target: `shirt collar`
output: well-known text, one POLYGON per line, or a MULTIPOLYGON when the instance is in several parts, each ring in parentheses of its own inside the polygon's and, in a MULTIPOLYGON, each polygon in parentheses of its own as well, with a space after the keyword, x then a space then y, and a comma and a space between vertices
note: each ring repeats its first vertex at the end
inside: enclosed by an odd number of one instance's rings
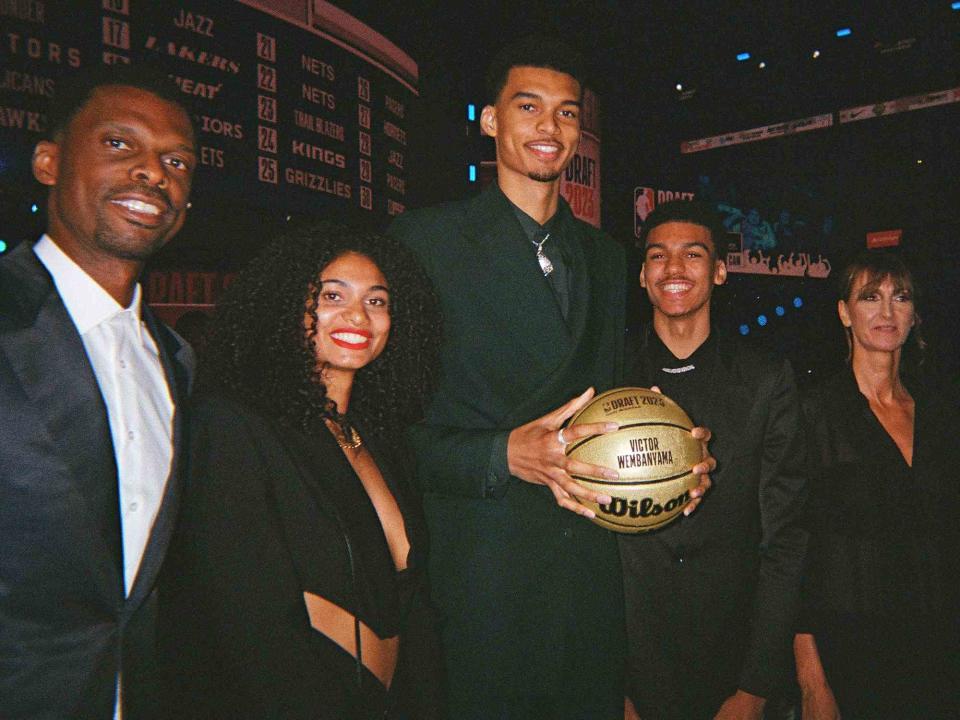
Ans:
POLYGON ((557 217, 557 212, 545 223, 541 225, 534 219, 517 206, 510 203, 515 214, 528 239, 535 240, 538 234, 542 234, 544 231, 549 232, 553 232, 554 221, 557 217))
POLYGON ((558 207, 556 212, 542 225, 524 211, 510 200, 497 185, 497 190, 503 197, 509 205, 529 240, 535 240, 538 234, 544 231, 550 232, 554 232, 555 226, 560 214, 561 205, 558 201, 558 207))
POLYGON ((49 235, 44 234, 33 249, 38 258, 50 273, 58 292, 78 331, 82 335, 103 322, 124 311, 130 312, 136 320, 136 326, 139 335, 141 315, 140 311, 141 285, 136 283, 132 300, 128 307, 124 308, 102 287, 59 247, 49 235))

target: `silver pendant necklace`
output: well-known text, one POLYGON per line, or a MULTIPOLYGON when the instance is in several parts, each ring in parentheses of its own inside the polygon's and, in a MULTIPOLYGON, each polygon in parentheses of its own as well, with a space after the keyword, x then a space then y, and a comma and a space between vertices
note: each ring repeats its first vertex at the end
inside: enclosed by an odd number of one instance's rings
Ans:
POLYGON ((536 246, 536 254, 538 262, 544 276, 548 276, 554 270, 554 266, 548 256, 543 251, 543 245, 550 238, 550 233, 548 233, 538 242, 535 240, 530 240, 531 243, 536 246))

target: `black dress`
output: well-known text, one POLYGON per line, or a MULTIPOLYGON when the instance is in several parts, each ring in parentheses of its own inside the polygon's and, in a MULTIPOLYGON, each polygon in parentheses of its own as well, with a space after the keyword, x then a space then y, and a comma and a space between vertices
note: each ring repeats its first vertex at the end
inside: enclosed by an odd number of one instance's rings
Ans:
POLYGON ((908 466, 896 445, 873 413, 850 371, 845 371, 807 397, 804 410, 810 430, 812 470, 808 521, 811 537, 804 587, 804 609, 800 631, 814 634, 827 678, 845 718, 959 718, 957 661, 960 654, 957 595, 957 520, 960 455, 956 433, 960 408, 941 388, 907 383, 916 406, 913 466, 908 466))
POLYGON ((217 396, 199 399, 192 415, 191 479, 184 495, 180 524, 167 566, 162 598, 162 631, 170 718, 343 719, 389 718, 430 718, 437 714, 441 675, 425 581, 423 528, 417 505, 383 453, 370 450, 400 508, 411 548, 406 571, 396 572, 375 508, 332 435, 324 430, 311 437, 280 428, 249 408, 217 396), (311 627, 302 593, 309 590, 351 612, 382 638, 401 635, 400 659, 389 691, 345 650, 311 627))

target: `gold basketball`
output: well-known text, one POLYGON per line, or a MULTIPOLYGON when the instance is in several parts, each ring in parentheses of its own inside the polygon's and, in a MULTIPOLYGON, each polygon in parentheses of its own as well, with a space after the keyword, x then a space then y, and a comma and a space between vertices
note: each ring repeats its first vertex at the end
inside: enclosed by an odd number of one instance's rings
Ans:
POLYGON ((612 503, 601 505, 581 499, 583 504, 596 512, 595 524, 622 533, 640 533, 662 527, 677 517, 690 500, 689 491, 698 485, 698 478, 690 471, 701 459, 701 444, 691 434, 692 422, 683 410, 670 398, 645 388, 626 387, 608 391, 599 395, 570 419, 567 426, 600 422, 618 422, 618 431, 588 437, 567 445, 567 455, 584 462, 611 468, 619 471, 619 478, 613 481, 594 477, 573 475, 583 487, 612 496, 612 503))

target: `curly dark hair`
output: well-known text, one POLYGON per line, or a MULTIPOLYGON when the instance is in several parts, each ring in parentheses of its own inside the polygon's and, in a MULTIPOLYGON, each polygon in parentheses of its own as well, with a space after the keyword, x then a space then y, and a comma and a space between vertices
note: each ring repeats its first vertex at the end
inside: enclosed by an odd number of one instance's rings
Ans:
POLYGON ((409 250, 395 239, 329 222, 320 222, 282 233, 239 275, 221 298, 200 364, 198 390, 217 390, 258 409, 285 426, 312 433, 328 418, 352 424, 390 444, 398 445, 405 427, 421 419, 434 382, 442 322, 437 299, 430 281, 409 250), (304 317, 315 310, 321 289, 317 281, 323 269, 336 258, 351 251, 368 257, 380 268, 390 289, 391 332, 384 351, 375 361, 360 369, 355 376, 348 417, 343 417, 327 394, 313 349, 314 327, 310 333, 304 328, 304 317))

